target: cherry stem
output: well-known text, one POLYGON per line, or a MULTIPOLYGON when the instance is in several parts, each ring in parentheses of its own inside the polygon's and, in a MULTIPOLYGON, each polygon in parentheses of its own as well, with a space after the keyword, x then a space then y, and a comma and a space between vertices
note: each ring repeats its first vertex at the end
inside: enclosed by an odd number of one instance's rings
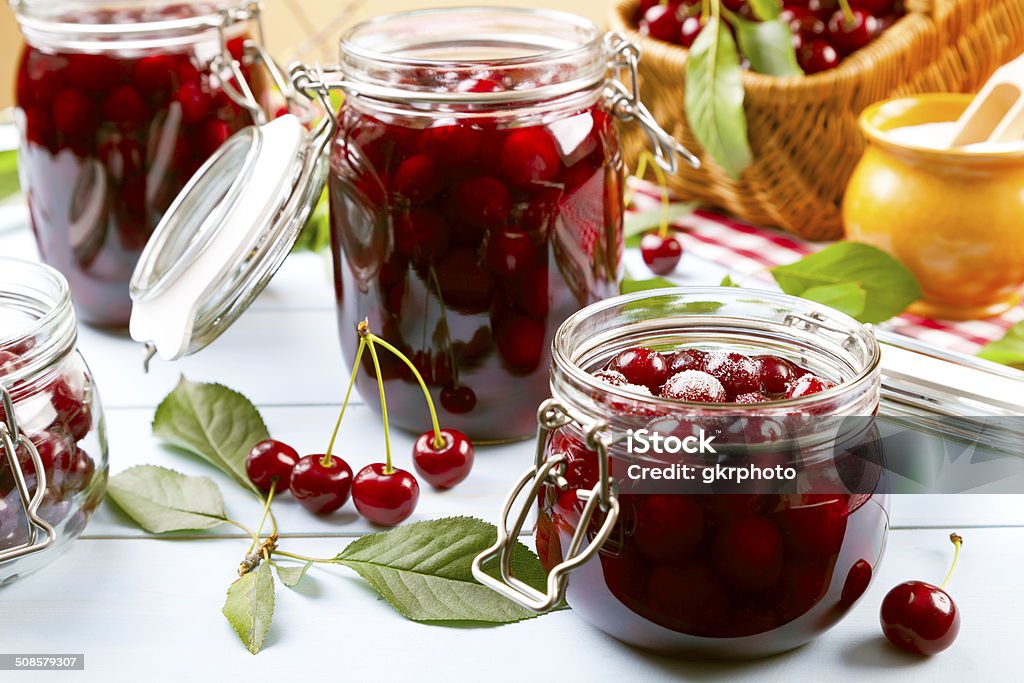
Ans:
POLYGON ((382 375, 380 368, 378 359, 374 345, 374 336, 368 332, 365 336, 366 341, 374 366, 379 390, 382 413, 386 452, 385 474, 390 475, 394 473, 392 462, 388 417, 384 387, 382 375))
MULTIPOLYGON (((263 512, 261 519, 248 552, 251 554, 256 547, 258 543, 270 511, 270 506, 276 490, 277 480, 275 479, 271 482, 271 486, 265 501, 263 512)), ((276 520, 273 524, 273 534, 276 535, 276 520)))
POLYGON ((855 19, 849 0, 839 0, 839 4, 844 17, 844 22, 848 27, 854 25, 855 19))
POLYGON ((371 333, 367 335, 370 342, 371 353, 373 353, 373 346, 374 342, 380 345, 395 355, 408 366, 416 378, 424 394, 430 412, 434 433, 434 447, 437 449, 443 448, 445 441, 442 436, 435 408, 428 388, 420 373, 412 362, 398 349, 384 340, 371 333))
POLYGON ((446 308, 442 292, 434 267, 430 266, 429 271, 440 306, 439 311, 445 333, 446 351, 453 375, 453 379, 456 386, 459 384, 458 369, 455 362, 453 347, 450 336, 450 330, 445 312, 446 308))
POLYGON ((366 344, 364 336, 360 336, 360 340, 351 375, 349 384, 333 431, 325 454, 321 461, 321 465, 326 468, 332 467, 332 453, 334 444, 353 389, 360 363, 366 344))
POLYGON ((296 560, 301 561, 316 563, 336 564, 337 562, 336 558, 317 558, 289 552, 279 550, 275 550, 273 555, 285 557, 296 560))
POLYGON ((954 532, 950 534, 950 541, 955 545, 955 555, 950 569, 945 578, 940 586, 941 589, 944 589, 952 577, 958 561, 963 542, 962 536, 954 532))

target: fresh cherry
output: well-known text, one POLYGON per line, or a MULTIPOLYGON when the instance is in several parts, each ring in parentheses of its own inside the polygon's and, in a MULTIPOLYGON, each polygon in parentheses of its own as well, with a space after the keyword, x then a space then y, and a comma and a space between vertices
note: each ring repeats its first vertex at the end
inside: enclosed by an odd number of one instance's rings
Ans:
POLYGON ((703 28, 703 24, 698 16, 688 16, 682 21, 678 39, 678 44, 687 48, 691 47, 703 28))
POLYGON ((359 514, 372 523, 384 526, 395 526, 409 517, 415 509, 419 496, 419 486, 414 476, 407 471, 393 468, 389 471, 387 463, 374 463, 359 470, 352 482, 352 497, 359 514))
POLYGON ((639 26, 642 33, 656 39, 668 42, 674 42, 679 35, 682 22, 678 15, 678 4, 674 3, 654 5, 645 12, 639 26))
POLYGON ((658 392, 669 376, 669 366, 664 356, 658 352, 644 347, 634 347, 622 351, 609 362, 606 369, 616 371, 622 374, 630 384, 638 385, 647 387, 653 394, 658 392))
POLYGON ((350 495, 353 475, 350 466, 342 459, 331 454, 327 465, 323 454, 303 456, 295 465, 291 473, 289 488, 294 498, 305 508, 314 514, 325 515, 337 510, 346 503, 350 495))
POLYGON ((663 237, 657 233, 647 233, 641 238, 640 247, 642 257, 645 263, 652 272, 659 275, 667 275, 674 271, 682 256, 682 247, 678 239, 672 235, 667 235, 663 237))
POLYGON ((245 461, 246 471, 253 484, 263 491, 269 491, 272 485, 276 482, 280 484, 276 489, 280 494, 290 480, 293 469, 299 460, 299 456, 295 449, 284 443, 270 438, 259 442, 252 447, 245 461))
POLYGON ((797 53, 798 62, 805 74, 813 74, 834 68, 839 64, 840 58, 834 47, 824 40, 816 39, 805 42, 797 53))
POLYGON ((727 393, 719 380, 706 372, 695 370, 686 370, 670 377, 661 389, 660 396, 683 401, 714 403, 722 403, 727 401, 727 393))
POLYGON ((934 655, 950 647, 959 633, 961 620, 959 610, 950 596, 944 589, 955 568, 963 538, 956 534, 951 534, 950 538, 956 548, 953 564, 943 584, 938 586, 919 581, 908 581, 893 588, 883 600, 880 612, 880 619, 884 635, 895 646, 908 652, 923 655, 934 655))
POLYGON ((446 428, 440 430, 442 446, 436 446, 435 434, 434 430, 428 430, 419 436, 413 446, 413 461, 416 472, 426 481, 434 487, 445 489, 450 488, 461 482, 469 475, 474 459, 474 447, 470 440, 460 431, 446 428))
POLYGON ((837 10, 829 19, 827 29, 830 43, 842 54, 847 55, 867 45, 880 33, 881 28, 880 23, 876 17, 862 9, 853 9, 849 21, 842 10, 837 10))

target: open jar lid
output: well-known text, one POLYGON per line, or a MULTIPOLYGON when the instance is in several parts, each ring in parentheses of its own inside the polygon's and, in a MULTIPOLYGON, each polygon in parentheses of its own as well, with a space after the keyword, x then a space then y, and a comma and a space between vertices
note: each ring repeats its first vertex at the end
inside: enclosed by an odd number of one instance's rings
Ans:
POLYGON ((133 339, 147 344, 151 356, 154 351, 166 360, 174 360, 204 348, 225 331, 256 298, 286 259, 322 190, 326 176, 326 157, 322 153, 322 141, 304 127, 296 116, 288 114, 261 126, 249 126, 237 132, 201 167, 167 210, 142 254, 129 285, 133 306, 129 329, 133 339))

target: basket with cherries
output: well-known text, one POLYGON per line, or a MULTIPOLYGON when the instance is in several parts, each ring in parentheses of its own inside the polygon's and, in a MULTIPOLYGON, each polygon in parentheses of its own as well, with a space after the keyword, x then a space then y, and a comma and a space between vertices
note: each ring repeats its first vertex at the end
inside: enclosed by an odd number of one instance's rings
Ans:
MULTIPOLYGON (((750 22, 781 22, 789 31, 797 62, 804 73, 811 74, 834 68, 847 56, 864 47, 892 25, 904 12, 902 0, 640 0, 635 19, 640 32, 653 38, 688 48, 692 46, 713 12, 727 23, 734 34, 750 22)), ((754 57, 745 53, 743 36, 739 36, 740 50, 747 59, 745 66, 758 70, 754 57)), ((765 35, 770 31, 750 32, 765 35)))

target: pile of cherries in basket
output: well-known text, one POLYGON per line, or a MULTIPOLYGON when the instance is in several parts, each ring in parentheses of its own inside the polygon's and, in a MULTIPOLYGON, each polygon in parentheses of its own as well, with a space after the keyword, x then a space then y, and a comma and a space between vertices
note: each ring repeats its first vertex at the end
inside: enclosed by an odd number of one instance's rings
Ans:
MULTIPOLYGON (((41 517, 53 526, 59 525, 72 515, 77 515, 75 522, 83 525, 92 508, 79 511, 71 502, 72 497, 86 489, 96 470, 93 458, 80 446, 92 430, 93 419, 89 404, 88 390, 89 382, 85 375, 70 371, 59 375, 44 387, 30 390, 32 395, 21 401, 18 385, 11 388, 15 406, 32 404, 31 419, 23 419, 18 428, 25 432, 38 451, 45 475, 46 484, 45 493, 38 512, 41 517), (40 415, 47 424, 39 423, 40 415)), ((22 501, 8 460, 0 448, 0 550, 24 544, 28 539, 29 529, 22 501)), ((19 448, 18 461, 30 495, 34 493, 37 483, 35 465, 26 449, 19 448)), ((0 377, 14 370, 21 361, 19 354, 9 350, 0 350, 0 377)), ((4 409, 0 405, 0 421, 7 421, 4 409)))
POLYGON ((620 352, 595 376, 606 383, 634 393, 693 402, 754 404, 777 400, 798 398, 820 392, 837 386, 832 381, 819 377, 786 359, 773 355, 749 356, 734 352, 682 348, 673 352, 663 353, 645 347, 633 347, 620 352))
MULTIPOLYGON (((845 8, 840 0, 784 0, 779 19, 788 25, 791 31, 799 65, 807 75, 835 68, 842 59, 865 46, 893 24, 904 12, 902 0, 849 0, 845 8)), ((654 38, 686 47, 691 47, 704 26, 700 20, 702 0, 642 0, 639 4, 636 17, 637 24, 641 32, 654 38)), ((746 20, 758 21, 748 0, 721 0, 722 7, 746 20)))
POLYGON ((474 459, 474 446, 461 431, 439 427, 434 406, 425 382, 410 360, 395 347, 371 333, 364 322, 360 327, 360 343, 349 386, 333 433, 325 453, 300 456, 290 445, 271 439, 261 441, 252 448, 246 460, 246 471, 252 483, 263 491, 282 492, 287 489, 300 504, 314 514, 329 514, 341 508, 351 496, 359 514, 372 523, 384 526, 395 526, 413 514, 419 497, 419 485, 415 476, 392 465, 387 406, 375 346, 387 349, 410 368, 423 390, 431 415, 432 429, 423 432, 415 441, 412 452, 413 465, 417 473, 435 488, 448 489, 463 481, 469 475, 474 459), (386 461, 369 464, 354 475, 348 463, 331 452, 349 399, 361 356, 367 348, 371 355, 380 391, 386 450, 386 461))

